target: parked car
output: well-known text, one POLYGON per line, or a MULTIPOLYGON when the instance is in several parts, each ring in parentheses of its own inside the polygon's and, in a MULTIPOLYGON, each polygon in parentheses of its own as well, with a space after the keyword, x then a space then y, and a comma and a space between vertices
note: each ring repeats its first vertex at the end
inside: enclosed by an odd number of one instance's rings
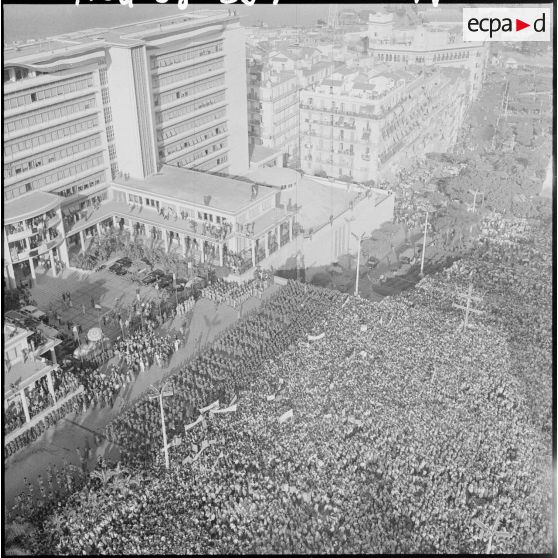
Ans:
POLYGON ((48 319, 47 315, 36 307, 31 305, 20 308, 22 313, 42 322, 48 324, 48 319))
POLYGON ((370 269, 375 269, 379 263, 379 261, 376 257, 372 256, 370 256, 367 261, 366 264, 366 266, 370 269))
POLYGON ((127 257, 125 257, 118 259, 116 263, 117 263, 122 267, 128 268, 132 266, 132 261, 131 259, 127 257))
POLYGON ((400 263, 403 264, 409 264, 411 260, 408 256, 400 256, 399 259, 400 263))
POLYGON ((156 269, 149 273, 142 279, 142 283, 145 285, 150 285, 156 283, 159 279, 161 277, 165 275, 163 271, 159 269, 156 269))
POLYGON ((157 281, 157 284, 160 289, 171 287, 172 287, 173 281, 173 275, 171 274, 167 274, 159 277, 157 281))

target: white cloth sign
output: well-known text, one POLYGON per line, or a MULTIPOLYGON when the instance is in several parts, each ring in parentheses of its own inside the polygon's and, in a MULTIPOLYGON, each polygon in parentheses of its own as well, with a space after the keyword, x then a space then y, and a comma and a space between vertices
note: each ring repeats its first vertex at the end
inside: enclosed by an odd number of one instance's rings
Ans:
POLYGON ((203 408, 199 409, 200 413, 202 414, 208 411, 219 408, 219 400, 216 400, 216 401, 209 405, 203 408))
POLYGON ((201 422, 202 418, 200 415, 196 421, 190 424, 186 425, 185 426, 185 432, 187 432, 201 422))
POLYGON ((210 411, 210 414, 218 414, 236 412, 237 410, 237 404, 236 404, 224 409, 214 409, 210 411))
POLYGON ((322 332, 322 333, 316 336, 314 336, 308 335, 308 341, 316 341, 321 339, 325 337, 325 332, 322 332))
POLYGON ((288 419, 293 418, 293 410, 291 409, 279 417, 279 423, 281 424, 288 420, 288 419))

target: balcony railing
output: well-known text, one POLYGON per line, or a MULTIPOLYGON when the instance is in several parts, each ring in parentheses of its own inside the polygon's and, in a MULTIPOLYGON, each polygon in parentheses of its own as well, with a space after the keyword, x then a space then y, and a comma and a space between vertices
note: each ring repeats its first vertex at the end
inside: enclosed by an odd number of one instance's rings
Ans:
POLYGON ((333 114, 337 114, 345 116, 356 117, 368 119, 379 120, 383 119, 386 113, 376 114, 371 112, 365 111, 356 112, 345 110, 341 110, 337 108, 318 107, 309 105, 301 104, 299 108, 303 109, 317 111, 325 113, 333 114))

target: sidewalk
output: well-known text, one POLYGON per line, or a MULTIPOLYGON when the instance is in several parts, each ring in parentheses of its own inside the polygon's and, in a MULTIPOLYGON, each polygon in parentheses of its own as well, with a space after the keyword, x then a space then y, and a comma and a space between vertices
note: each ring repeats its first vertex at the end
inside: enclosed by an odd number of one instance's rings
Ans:
MULTIPOLYGON (((89 471, 93 468, 98 455, 114 460, 118 460, 118 448, 113 444, 105 441, 97 448, 95 444, 95 434, 100 434, 103 429, 121 410, 123 406, 135 400, 152 384, 161 379, 171 371, 176 371, 198 348, 213 340, 218 334, 235 322, 238 318, 238 310, 222 304, 218 308, 215 303, 206 299, 201 299, 195 304, 187 342, 172 357, 168 367, 162 368, 155 365, 122 390, 116 400, 113 408, 109 407, 89 409, 86 414, 81 415, 69 414, 54 427, 48 430, 36 441, 4 462, 5 495, 5 504, 11 508, 15 497, 25 490, 24 477, 34 483, 39 474, 44 474, 47 464, 56 464, 59 468, 65 460, 79 467, 80 463, 75 449, 89 446, 93 452, 88 462, 89 471)), ((242 310, 242 316, 260 306, 261 300, 253 297, 244 303, 242 310)), ((179 330, 181 324, 188 317, 178 316, 171 322, 167 322, 167 330, 179 330)), ((268 298, 278 290, 278 286, 274 285, 265 291, 263 298, 268 298)))

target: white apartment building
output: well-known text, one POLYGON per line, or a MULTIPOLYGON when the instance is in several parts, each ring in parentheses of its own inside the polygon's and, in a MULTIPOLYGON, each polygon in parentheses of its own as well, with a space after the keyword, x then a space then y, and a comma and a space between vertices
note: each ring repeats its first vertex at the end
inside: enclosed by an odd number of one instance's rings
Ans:
POLYGON ((248 65, 247 71, 248 83, 248 133, 250 145, 260 145, 271 149, 283 151, 284 157, 284 164, 298 162, 299 150, 299 92, 297 84, 297 75, 293 72, 277 72, 265 70, 263 64, 253 63, 248 65))
POLYGON ((404 67, 410 65, 437 66, 459 68, 463 68, 469 71, 470 95, 471 99, 476 98, 482 87, 489 51, 487 43, 477 42, 462 42, 460 38, 462 33, 461 26, 456 27, 454 23, 444 24, 425 24, 417 26, 397 25, 393 14, 371 13, 369 17, 368 32, 369 45, 368 52, 374 63, 385 63, 398 67, 404 67))
POLYGON ((457 69, 433 68, 427 70, 416 68, 381 73, 357 74, 353 72, 334 73, 331 79, 325 80, 319 85, 301 92, 301 167, 306 173, 362 182, 376 181, 393 176, 399 165, 430 151, 444 151, 454 143, 468 102, 468 88, 465 72, 457 69))

